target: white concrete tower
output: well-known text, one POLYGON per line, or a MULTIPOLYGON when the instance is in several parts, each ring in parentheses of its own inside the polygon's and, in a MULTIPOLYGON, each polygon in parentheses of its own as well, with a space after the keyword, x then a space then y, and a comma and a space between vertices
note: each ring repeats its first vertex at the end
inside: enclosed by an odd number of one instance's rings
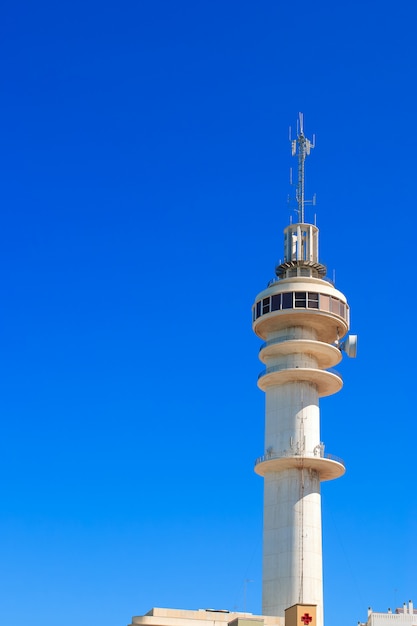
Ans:
POLYGON ((296 604, 317 605, 317 626, 323 626, 322 543, 320 482, 340 477, 346 471, 342 460, 325 453, 320 434, 319 398, 336 393, 342 386, 341 375, 329 369, 340 361, 342 347, 352 357, 356 351, 356 337, 349 337, 342 345, 340 341, 349 329, 349 307, 344 295, 325 279, 326 267, 319 262, 318 247, 318 227, 305 222, 304 175, 305 159, 314 145, 304 136, 302 115, 300 114, 298 136, 292 143, 292 154, 298 158, 298 180, 297 185, 298 223, 287 226, 284 231, 284 261, 276 267, 276 277, 256 298, 253 307, 253 331, 265 341, 260 348, 259 359, 267 366, 258 377, 258 386, 266 393, 265 454, 256 461, 255 471, 264 478, 263 596, 263 615, 284 616, 284 610, 296 604))

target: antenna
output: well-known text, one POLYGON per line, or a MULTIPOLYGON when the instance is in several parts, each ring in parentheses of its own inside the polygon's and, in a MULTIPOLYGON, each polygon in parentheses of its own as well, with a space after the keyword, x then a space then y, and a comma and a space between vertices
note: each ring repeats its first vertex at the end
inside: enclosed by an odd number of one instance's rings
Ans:
MULTIPOLYGON (((292 156, 297 156, 298 160, 298 180, 297 184, 296 195, 298 218, 299 223, 304 223, 305 219, 305 204, 312 201, 306 201, 304 192, 305 182, 305 159, 310 153, 311 149, 315 147, 315 137, 313 134, 313 140, 311 141, 305 137, 303 126, 303 114, 299 112, 299 118, 297 122, 297 138, 292 140, 290 136, 292 156)), ((312 203, 315 204, 315 198, 312 203)))
POLYGON ((244 613, 246 613, 246 604, 247 588, 247 584, 250 583, 254 582, 253 580, 249 579, 245 579, 244 582, 244 613))

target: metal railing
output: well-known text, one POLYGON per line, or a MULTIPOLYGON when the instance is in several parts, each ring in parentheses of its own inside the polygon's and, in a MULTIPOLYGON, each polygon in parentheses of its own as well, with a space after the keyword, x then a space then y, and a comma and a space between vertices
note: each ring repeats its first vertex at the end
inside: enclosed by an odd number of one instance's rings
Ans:
MULTIPOLYGON (((268 288, 279 282, 280 282, 281 279, 277 277, 273 277, 272 279, 268 281, 267 285, 267 289, 268 288)), ((335 286, 335 281, 329 277, 327 276, 326 276, 321 279, 327 282, 333 286, 335 286)), ((281 260, 275 265, 278 266, 282 264, 281 260)))
POLYGON ((255 461, 255 466, 262 462, 284 458, 312 459, 316 458, 320 459, 324 459, 334 461, 345 467, 345 463, 343 459, 335 455, 326 453, 315 454, 313 453, 309 454, 305 454, 304 452, 291 451, 284 451, 280 454, 268 453, 262 456, 258 457, 255 461))

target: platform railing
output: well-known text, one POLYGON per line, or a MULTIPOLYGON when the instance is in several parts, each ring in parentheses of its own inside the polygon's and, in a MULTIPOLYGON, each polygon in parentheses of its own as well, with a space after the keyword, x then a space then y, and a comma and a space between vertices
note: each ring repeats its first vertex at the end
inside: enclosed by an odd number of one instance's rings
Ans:
POLYGON ((309 454, 304 452, 299 452, 291 450, 287 451, 283 451, 281 454, 268 453, 259 457, 255 461, 255 466, 266 461, 292 457, 293 458, 306 459, 310 459, 319 458, 333 461, 345 466, 345 463, 343 459, 335 455, 326 453, 315 454, 313 453, 309 454))

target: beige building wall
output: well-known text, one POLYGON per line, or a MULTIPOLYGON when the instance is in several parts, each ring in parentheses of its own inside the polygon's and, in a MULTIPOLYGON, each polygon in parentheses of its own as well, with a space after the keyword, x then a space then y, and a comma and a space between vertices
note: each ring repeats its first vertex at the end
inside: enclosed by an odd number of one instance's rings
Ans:
POLYGON ((291 607, 290 607, 285 610, 285 626, 317 626, 317 609, 316 605, 306 604, 297 604, 291 607))
POLYGON ((360 626, 417 626, 417 612, 414 608, 413 603, 410 599, 408 606, 405 602, 402 608, 397 608, 394 613, 389 609, 386 613, 380 612, 374 612, 370 607, 368 610, 368 617, 367 622, 358 624, 360 626))
POLYGON ((278 617, 254 615, 250 613, 222 611, 217 611, 209 609, 189 610, 157 608, 153 608, 149 612, 142 616, 137 616, 132 618, 132 622, 130 626, 285 626, 283 618, 278 617))

